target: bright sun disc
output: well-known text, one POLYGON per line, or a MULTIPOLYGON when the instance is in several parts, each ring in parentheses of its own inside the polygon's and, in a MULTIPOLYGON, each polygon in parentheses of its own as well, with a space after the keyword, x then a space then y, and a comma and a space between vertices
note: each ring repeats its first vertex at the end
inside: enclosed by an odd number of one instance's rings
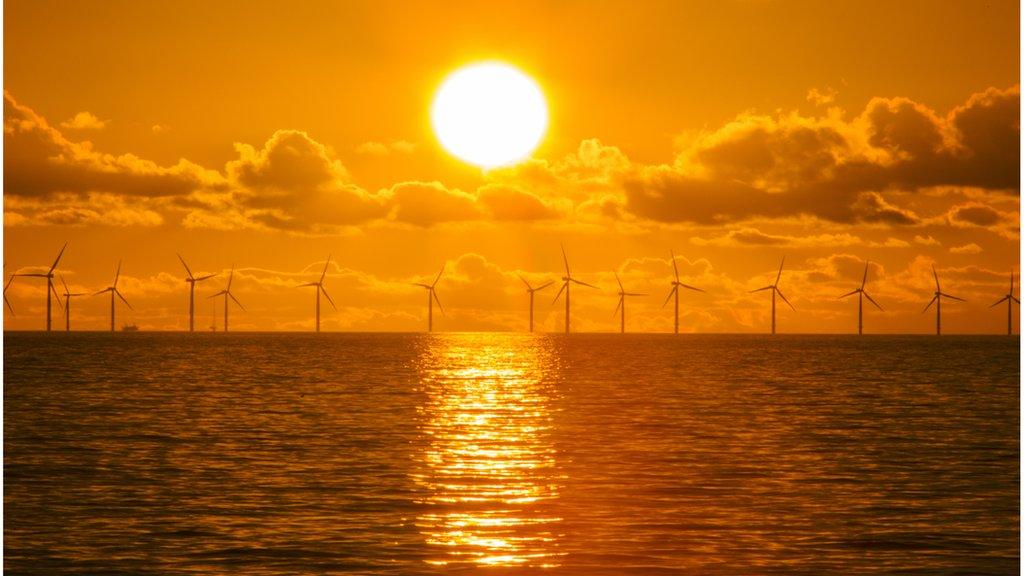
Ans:
POLYGON ((456 71, 446 78, 435 96, 431 111, 431 118, 434 132, 444 148, 458 158, 486 169, 513 163, 526 157, 537 147, 544 135, 548 120, 546 102, 538 86, 531 78, 512 66, 497 62, 486 62, 467 66, 456 71))

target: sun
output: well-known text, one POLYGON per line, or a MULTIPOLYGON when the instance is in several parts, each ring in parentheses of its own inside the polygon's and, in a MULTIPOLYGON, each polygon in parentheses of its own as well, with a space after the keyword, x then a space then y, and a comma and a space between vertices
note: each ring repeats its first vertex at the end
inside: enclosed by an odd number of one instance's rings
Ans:
POLYGON ((433 129, 442 146, 451 154, 465 161, 486 169, 512 164, 527 157, 538 145, 544 136, 548 122, 548 113, 545 98, 536 82, 517 68, 501 62, 481 62, 458 69, 446 78, 435 95, 431 110, 431 118, 433 129))

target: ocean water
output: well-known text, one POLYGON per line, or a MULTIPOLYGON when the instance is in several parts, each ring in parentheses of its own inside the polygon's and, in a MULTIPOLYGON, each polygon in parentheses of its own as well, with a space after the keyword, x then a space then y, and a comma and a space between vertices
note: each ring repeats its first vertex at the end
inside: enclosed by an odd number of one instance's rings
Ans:
POLYGON ((1019 338, 998 337, 559 335, 481 334, 72 334, 6 333, 4 345, 4 569, 11 574, 774 574, 1016 574, 1020 567, 1019 338))

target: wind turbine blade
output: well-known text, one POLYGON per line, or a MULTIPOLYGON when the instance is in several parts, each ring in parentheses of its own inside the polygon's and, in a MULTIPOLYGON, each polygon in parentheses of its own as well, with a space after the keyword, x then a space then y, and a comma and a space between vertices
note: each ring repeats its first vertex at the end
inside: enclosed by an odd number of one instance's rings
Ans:
POLYGON ((337 308, 335 304, 327 292, 325 288, 321 285, 320 284, 319 288, 335 310, 337 310, 337 308))
POLYGON ((647 294, 645 293, 621 293, 625 296, 647 296, 647 294))
POLYGON ((243 305, 236 299, 234 295, 229 292, 228 291, 228 296, 244 311, 245 309, 243 305))
POLYGON ((1016 303, 1020 304, 1020 300, 1015 297, 1011 296, 1010 296, 1016 303))
POLYGON ((564 244, 560 244, 562 254, 566 273, 566 276, 571 276, 569 266, 566 253, 564 249, 564 244))
POLYGON ((922 314, 928 310, 931 306, 938 298, 937 294, 926 306, 922 311, 922 314))
POLYGON ((431 294, 438 307, 442 314, 443 315, 445 314, 444 311, 443 307, 437 295, 436 290, 431 290, 431 294))
POLYGON ((320 278, 320 283, 322 283, 325 277, 329 264, 331 257, 330 253, 326 262, 325 261, 325 266, 323 270, 322 274, 320 278))
POLYGON ((517 274, 517 276, 526 286, 528 291, 533 291, 532 287, 521 275, 517 274))
POLYGON ((16 275, 12 274, 9 278, 7 282, 4 287, 4 293, 12 283, 16 275))
POLYGON ((862 291, 866 284, 866 282, 868 271, 869 261, 867 261, 865 265, 864 273, 863 275, 861 287, 862 291))
POLYGON ((36 277, 47 278, 48 276, 47 274, 37 273, 22 273, 20 274, 14 274, 11 276, 26 277, 36 277))
POLYGON ((232 264, 231 270, 229 276, 229 282, 228 280, 226 291, 230 291, 231 286, 233 279, 233 274, 234 264, 232 264))
POLYGON ((426 289, 430 289, 431 287, 430 285, 422 283, 411 283, 411 285, 422 287, 426 289))
POLYGON ((767 286, 765 287, 749 291, 752 293, 773 289, 772 288, 775 286, 767 286))
POLYGON ((56 290, 55 286, 54 286, 51 281, 48 285, 50 290, 54 296, 59 308, 63 309, 63 305, 59 294, 56 290))
POLYGON ((942 297, 946 297, 955 300, 963 302, 966 302, 966 300, 961 298, 944 293, 940 293, 942 297))
POLYGON ((204 275, 206 276, 197 277, 193 279, 196 282, 200 282, 209 279, 218 275, 217 273, 213 273, 215 274, 204 275))
POLYGON ((559 298, 568 285, 568 282, 563 282, 561 287, 560 289, 552 301, 553 305, 559 298))
POLYGON ((700 292, 706 293, 706 291, 702 289, 685 284, 679 282, 679 286, 692 290, 700 292))
POLYGON ((788 300, 778 288, 775 288, 776 293, 781 297, 784 302, 788 305, 795 311, 795 308, 788 300))
POLYGON ((109 292, 113 289, 109 288, 108 288, 99 291, 91 295, 95 296, 98 295, 108 292, 109 292))
POLYGON ((612 316, 616 316, 615 315, 619 310, 623 303, 624 297, 623 295, 620 295, 615 308, 612 314, 612 316))
POLYGON ((673 269, 676 282, 680 281, 679 280, 679 274, 676 261, 676 256, 675 258, 674 253, 670 248, 670 254, 671 256, 673 269))
POLYGON ((436 286, 444 271, 446 266, 446 262, 445 264, 443 264, 439 272, 431 286, 432 287, 436 286))
POLYGON ((67 285, 65 280, 62 274, 60 274, 59 277, 62 284, 65 289, 65 292, 68 293, 69 291, 68 285, 67 285))
POLYGON ((777 285, 781 277, 781 272, 782 272, 785 260, 785 256, 783 256, 777 276, 775 283, 775 285, 777 285))
POLYGON ((1004 297, 1000 299, 991 305, 990 308, 994 307, 1002 303, 1007 300, 1010 296, 1004 296, 1004 297))
POLYGON ((868 293, 864 292, 863 291, 864 296, 873 304, 880 310, 884 310, 877 302, 872 299, 868 293))
POLYGON ((624 292, 624 288, 618 275, 615 271, 614 274, 620 289, 620 292, 624 292))
POLYGON ((593 288, 598 289, 598 287, 578 280, 569 278, 571 281, 577 284, 593 288))
POLYGON ((15 313, 11 304, 7 298, 5 294, 3 298, 5 304, 7 308, 10 312, 12 316, 16 314, 15 313))
POLYGON ((538 287, 533 289, 535 291, 539 291, 553 284, 555 282, 551 281, 550 281, 538 287))
POLYGON ((309 282, 311 283, 302 284, 295 287, 304 287, 319 286, 319 283, 315 282, 309 282))
POLYGON ((936 284, 936 289, 937 291, 941 291, 941 290, 937 273, 933 264, 932 266, 933 270, 933 274, 936 284))
POLYGON ((186 270, 189 279, 194 279, 193 274, 181 255, 177 253, 177 256, 183 265, 186 270))
POLYGON ((114 282, 112 286, 116 288, 119 277, 121 266, 121 260, 119 260, 115 276, 114 282))
POLYGON ((674 284, 672 289, 668 294, 662 306, 662 308, 664 308, 678 289, 678 285, 674 284))
POLYGON ((60 251, 52 266, 51 266, 48 273, 52 273, 57 266, 67 246, 67 241, 60 251))
POLYGON ((126 305, 131 309, 133 310, 133 308, 130 304, 125 298, 118 290, 114 289, 114 292, 124 303, 126 305))
POLYGON ((855 294, 861 291, 862 290, 857 289, 845 294, 838 297, 837 298, 837 299, 841 299, 855 294))
POLYGON ((226 291, 222 290, 222 291, 215 293, 207 297, 208 299, 218 297, 223 295, 226 294, 226 291))
POLYGON ((1013 293, 1014 283, 1014 276, 1011 270, 1010 277, 1010 289, 1009 293, 1011 294, 1013 293))

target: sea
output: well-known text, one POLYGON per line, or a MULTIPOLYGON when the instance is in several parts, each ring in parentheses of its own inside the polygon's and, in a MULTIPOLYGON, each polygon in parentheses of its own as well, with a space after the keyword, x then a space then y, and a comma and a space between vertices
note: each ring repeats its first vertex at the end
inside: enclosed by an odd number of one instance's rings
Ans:
POLYGON ((443 574, 738 574, 1017 574, 1020 569, 1020 342, 1017 336, 626 335, 613 334, 69 333, 7 332, 3 341, 3 568, 7 574, 67 575, 304 574, 430 575, 443 574))

